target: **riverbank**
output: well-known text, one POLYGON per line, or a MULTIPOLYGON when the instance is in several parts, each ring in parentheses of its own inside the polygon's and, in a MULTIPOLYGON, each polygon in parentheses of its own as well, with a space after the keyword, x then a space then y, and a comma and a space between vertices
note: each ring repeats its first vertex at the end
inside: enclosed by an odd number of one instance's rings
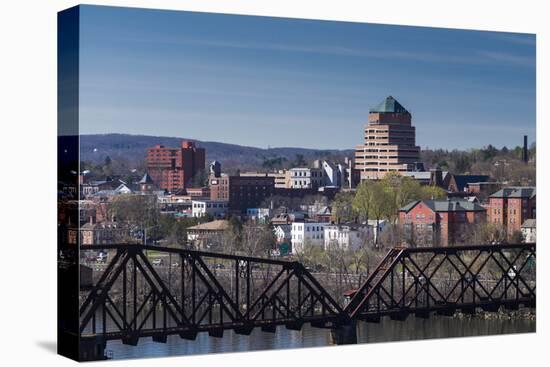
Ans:
POLYGON ((453 317, 460 319, 471 319, 494 320, 527 320, 536 321, 536 309, 525 308, 527 309, 513 310, 500 310, 497 312, 491 312, 481 311, 474 314, 468 314, 457 312, 453 317))

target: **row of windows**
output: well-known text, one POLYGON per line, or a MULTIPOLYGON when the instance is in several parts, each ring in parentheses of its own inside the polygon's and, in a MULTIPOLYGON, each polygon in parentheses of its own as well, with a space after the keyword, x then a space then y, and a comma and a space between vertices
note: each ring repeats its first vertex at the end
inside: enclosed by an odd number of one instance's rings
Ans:
POLYGON ((193 203, 193 208, 227 208, 229 204, 225 203, 193 203))
MULTIPOLYGON (((252 186, 237 186, 239 187, 232 186, 231 189, 232 192, 237 191, 241 191, 245 190, 248 191, 252 189, 252 186)), ((256 186, 254 186, 254 190, 260 190, 258 189, 265 190, 268 188, 265 186, 260 186, 262 187, 256 186)))
POLYGON ((366 172, 391 172, 395 171, 402 172, 408 171, 404 168, 395 169, 375 168, 368 168, 361 171, 366 172))
POLYGON ((328 232, 329 238, 335 238, 333 239, 340 238, 344 238, 348 237, 348 233, 344 232, 328 232))
MULTIPOLYGON (((309 238, 316 239, 323 239, 324 237, 323 231, 322 233, 314 234, 309 238)), ((295 240, 302 240, 303 238, 304 237, 300 234, 294 234, 293 232, 292 237, 292 239, 295 240)))

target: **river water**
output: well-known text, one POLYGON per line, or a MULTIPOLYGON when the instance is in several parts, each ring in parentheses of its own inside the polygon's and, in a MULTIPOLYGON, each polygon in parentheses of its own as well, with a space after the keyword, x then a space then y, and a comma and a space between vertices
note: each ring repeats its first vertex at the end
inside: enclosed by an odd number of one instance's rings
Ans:
MULTIPOLYGON (((278 327, 276 333, 266 333, 257 328, 248 336, 238 335, 229 330, 225 332, 223 338, 208 337, 208 333, 199 333, 195 341, 190 341, 182 339, 177 336, 169 336, 166 344, 153 342, 150 338, 141 338, 137 346, 124 345, 119 341, 108 342, 106 351, 115 359, 154 357, 249 351, 270 350, 325 346, 331 345, 330 330, 315 328, 305 324, 301 331, 295 331, 287 330, 284 326, 278 327)), ((358 322, 357 327, 358 343, 370 343, 452 337, 492 335, 535 332, 535 320, 519 319, 509 319, 458 318, 439 316, 433 316, 428 319, 416 318, 412 316, 405 321, 394 321, 387 318, 382 318, 379 324, 358 322)))

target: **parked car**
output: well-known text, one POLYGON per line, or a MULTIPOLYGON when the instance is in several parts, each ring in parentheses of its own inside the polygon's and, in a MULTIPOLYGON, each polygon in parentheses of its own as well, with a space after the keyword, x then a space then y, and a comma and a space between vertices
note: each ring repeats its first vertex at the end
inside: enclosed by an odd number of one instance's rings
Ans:
POLYGON ((107 253, 101 252, 97 254, 96 261, 97 262, 106 262, 108 257, 107 253))
POLYGON ((156 266, 160 266, 163 265, 163 259, 157 258, 156 258, 152 261, 152 265, 156 266))

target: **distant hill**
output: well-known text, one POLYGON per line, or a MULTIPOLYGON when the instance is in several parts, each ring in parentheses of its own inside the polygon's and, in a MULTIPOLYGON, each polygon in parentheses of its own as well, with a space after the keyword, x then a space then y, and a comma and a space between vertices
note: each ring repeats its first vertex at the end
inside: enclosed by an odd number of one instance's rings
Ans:
MULTIPOLYGON (((188 139, 196 142, 198 146, 206 149, 206 156, 207 164, 214 160, 220 161, 224 169, 239 169, 244 170, 265 168, 264 162, 271 159, 282 158, 287 165, 296 160, 296 155, 302 154, 305 161, 310 162, 316 159, 329 158, 333 160, 341 160, 346 156, 352 157, 354 150, 322 150, 286 147, 265 149, 224 143, 203 141, 188 139)), ((95 163, 103 162, 108 155, 113 160, 122 159, 137 165, 143 162, 147 148, 159 144, 169 147, 179 147, 182 139, 186 141, 186 138, 174 137, 163 137, 140 135, 118 134, 95 134, 93 135, 81 135, 80 141, 81 161, 87 161, 95 163)))

